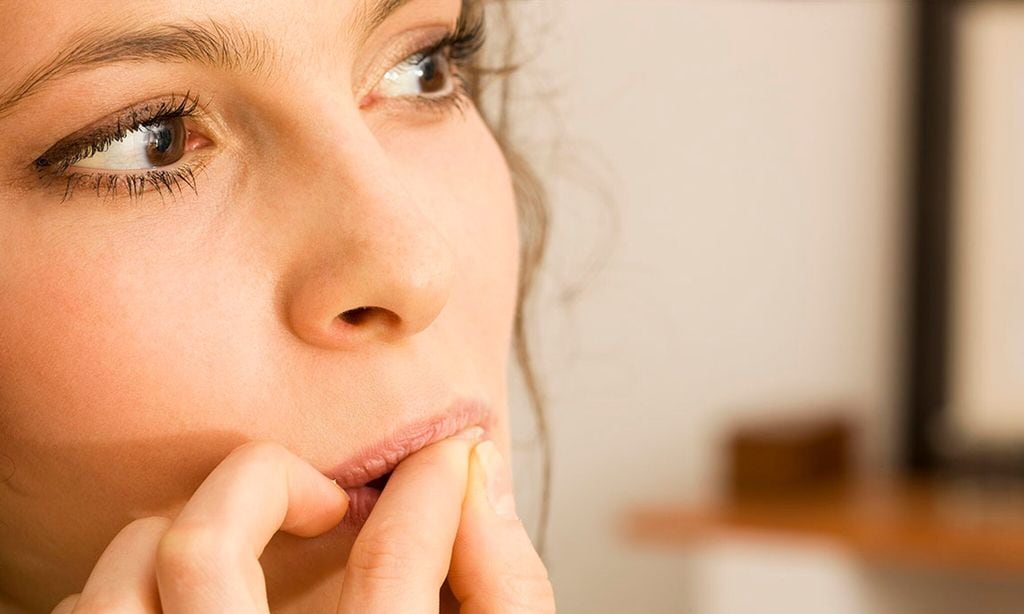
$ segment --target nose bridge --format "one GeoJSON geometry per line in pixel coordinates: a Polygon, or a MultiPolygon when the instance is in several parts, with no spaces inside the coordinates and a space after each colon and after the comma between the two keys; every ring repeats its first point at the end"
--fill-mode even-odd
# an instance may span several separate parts
{"type": "Polygon", "coordinates": [[[305,183],[297,212],[306,219],[292,274],[292,289],[288,297],[288,315],[293,332],[308,342],[322,347],[351,348],[375,340],[393,340],[419,333],[434,321],[447,302],[454,276],[454,252],[443,231],[429,213],[430,203],[417,198],[403,183],[398,172],[372,133],[359,121],[357,127],[329,145],[305,183]]]}
{"type": "Polygon", "coordinates": [[[431,218],[421,202],[394,180],[385,183],[355,187],[341,197],[349,201],[348,215],[341,215],[333,222],[324,223],[323,228],[326,232],[322,242],[325,246],[333,245],[335,257],[331,259],[339,273],[360,280],[361,289],[358,293],[369,306],[396,307],[392,311],[409,314],[414,304],[427,299],[446,300],[449,283],[453,274],[453,252],[443,232],[431,218]],[[341,233],[334,236],[330,229],[341,233]]]}

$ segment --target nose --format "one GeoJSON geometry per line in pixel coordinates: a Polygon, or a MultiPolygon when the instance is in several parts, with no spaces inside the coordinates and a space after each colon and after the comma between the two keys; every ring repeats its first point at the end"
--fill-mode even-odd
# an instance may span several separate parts
{"type": "Polygon", "coordinates": [[[405,189],[375,140],[349,157],[342,151],[335,156],[349,159],[333,166],[327,178],[311,179],[321,186],[303,207],[313,206],[301,214],[307,222],[292,271],[286,311],[292,331],[305,342],[326,349],[353,349],[372,342],[394,342],[421,332],[436,319],[448,301],[454,277],[454,252],[444,233],[424,206],[405,189]]]}

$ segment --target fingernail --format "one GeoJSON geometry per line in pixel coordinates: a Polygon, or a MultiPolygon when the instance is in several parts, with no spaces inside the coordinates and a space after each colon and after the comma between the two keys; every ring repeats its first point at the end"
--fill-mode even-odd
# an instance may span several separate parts
{"type": "Polygon", "coordinates": [[[483,438],[484,431],[482,427],[478,426],[472,426],[474,427],[469,427],[451,436],[452,439],[462,439],[472,441],[478,441],[483,438]]]}
{"type": "Polygon", "coordinates": [[[338,483],[336,478],[329,481],[336,487],[338,491],[342,496],[343,499],[347,504],[351,502],[351,498],[348,492],[338,483]]]}
{"type": "Polygon", "coordinates": [[[493,509],[498,516],[508,519],[517,519],[510,471],[502,456],[493,442],[489,440],[475,446],[474,451],[486,474],[486,487],[488,499],[493,509]]]}

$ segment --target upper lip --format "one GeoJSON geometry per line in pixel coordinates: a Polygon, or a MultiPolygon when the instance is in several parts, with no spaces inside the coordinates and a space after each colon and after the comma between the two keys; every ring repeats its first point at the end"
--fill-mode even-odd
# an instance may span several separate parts
{"type": "Polygon", "coordinates": [[[328,477],[336,480],[339,486],[346,489],[359,487],[390,473],[405,458],[425,446],[448,437],[468,427],[475,425],[483,426],[485,432],[489,430],[491,414],[488,405],[477,399],[457,398],[440,413],[404,425],[388,436],[372,444],[325,473],[328,477]]]}

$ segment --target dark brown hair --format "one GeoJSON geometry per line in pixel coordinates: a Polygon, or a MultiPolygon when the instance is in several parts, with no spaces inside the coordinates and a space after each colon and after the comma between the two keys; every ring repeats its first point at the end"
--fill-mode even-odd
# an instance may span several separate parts
{"type": "MultiPolygon", "coordinates": [[[[497,65],[485,65],[489,60],[477,60],[467,72],[470,96],[479,109],[503,151],[512,176],[519,222],[520,258],[517,300],[513,328],[512,346],[534,416],[542,458],[541,492],[536,549],[543,555],[550,505],[551,458],[549,432],[544,407],[543,391],[531,359],[527,320],[528,307],[538,270],[543,260],[548,238],[548,213],[543,186],[527,161],[511,142],[509,104],[512,91],[511,75],[520,67],[515,63],[516,34],[511,24],[508,0],[463,0],[464,10],[477,12],[481,19],[485,10],[500,23],[503,29],[500,49],[490,49],[489,58],[497,58],[497,65]],[[493,106],[487,107],[481,99],[482,87],[498,87],[493,106]]],[[[496,37],[489,33],[488,40],[494,42],[496,37]]]]}

